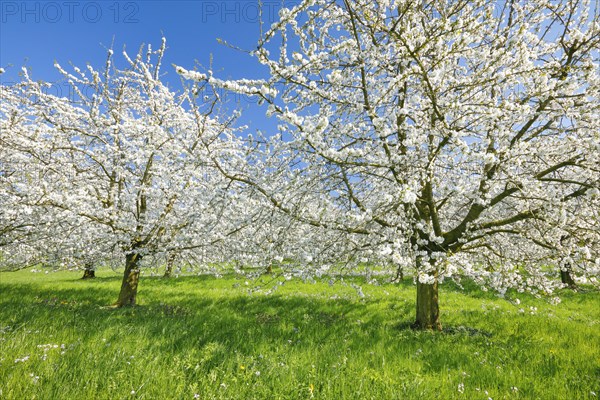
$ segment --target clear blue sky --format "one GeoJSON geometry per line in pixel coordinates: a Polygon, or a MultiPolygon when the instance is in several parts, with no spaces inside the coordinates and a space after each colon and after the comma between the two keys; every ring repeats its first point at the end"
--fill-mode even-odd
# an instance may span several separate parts
{"type": "MultiPolygon", "coordinates": [[[[259,78],[267,72],[256,61],[243,52],[234,50],[217,42],[218,37],[237,47],[249,50],[255,48],[260,32],[257,0],[224,0],[170,1],[144,0],[132,1],[98,0],[17,1],[0,0],[0,65],[6,72],[0,76],[0,81],[5,84],[17,81],[21,67],[26,66],[30,69],[32,78],[53,82],[61,78],[52,66],[56,59],[63,67],[68,67],[70,62],[79,67],[84,67],[88,62],[99,68],[103,66],[107,48],[114,47],[117,63],[122,62],[121,51],[125,44],[130,55],[135,54],[142,43],[151,43],[154,49],[159,46],[163,35],[167,38],[168,49],[163,70],[169,73],[164,78],[178,88],[179,78],[170,64],[174,63],[190,69],[198,62],[207,68],[212,53],[214,74],[223,78],[259,78]]],[[[266,121],[259,110],[251,104],[239,104],[245,110],[243,121],[252,124],[252,129],[273,129],[274,121],[266,121]]],[[[282,4],[282,0],[263,0],[263,19],[267,28],[277,19],[277,12],[282,4]]],[[[290,7],[297,4],[298,0],[285,0],[285,6],[290,7]]],[[[229,100],[231,105],[240,99],[236,97],[229,100]]]]}

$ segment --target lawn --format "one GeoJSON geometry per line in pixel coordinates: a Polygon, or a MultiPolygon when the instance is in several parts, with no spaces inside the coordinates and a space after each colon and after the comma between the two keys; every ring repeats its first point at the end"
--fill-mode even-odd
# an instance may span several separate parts
{"type": "MultiPolygon", "coordinates": [[[[399,284],[362,285],[363,297],[349,282],[330,285],[327,278],[312,284],[291,280],[268,296],[264,290],[254,290],[259,283],[232,275],[218,279],[205,276],[166,279],[144,276],[141,281],[137,307],[114,310],[105,307],[116,300],[121,276],[110,270],[100,270],[96,280],[80,281],[81,272],[33,273],[26,271],[0,273],[0,399],[411,399],[596,399],[600,394],[600,292],[562,292],[560,305],[522,294],[509,293],[506,300],[468,285],[464,290],[444,283],[440,292],[444,333],[416,332],[408,328],[414,313],[414,287],[410,281],[399,284]]],[[[361,285],[360,278],[352,278],[351,284],[361,285]]]]}

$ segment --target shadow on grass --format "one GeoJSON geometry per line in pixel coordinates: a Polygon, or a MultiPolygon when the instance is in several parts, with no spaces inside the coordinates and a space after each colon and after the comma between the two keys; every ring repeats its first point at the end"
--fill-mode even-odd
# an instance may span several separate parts
{"type": "Polygon", "coordinates": [[[560,297],[561,299],[566,300],[580,304],[589,302],[589,299],[598,296],[599,290],[592,286],[579,286],[576,291],[568,288],[564,288],[556,292],[556,295],[560,297]]]}
{"type": "Polygon", "coordinates": [[[10,335],[29,329],[39,329],[49,333],[63,332],[73,342],[81,341],[87,344],[99,343],[103,340],[130,352],[134,349],[164,357],[188,358],[201,365],[197,373],[192,369],[182,372],[186,374],[206,373],[214,367],[229,368],[238,361],[264,353],[278,354],[305,353],[308,361],[315,351],[326,353],[330,359],[348,353],[369,359],[369,354],[383,354],[397,360],[422,360],[424,371],[442,373],[450,369],[463,369],[474,348],[485,349],[492,343],[510,348],[524,348],[531,345],[528,335],[512,335],[504,340],[501,335],[460,325],[445,325],[442,333],[416,332],[409,329],[414,313],[414,303],[401,298],[390,298],[366,300],[339,298],[334,300],[300,294],[249,295],[233,288],[233,280],[219,281],[207,276],[164,279],[157,277],[144,277],[144,284],[141,288],[143,306],[111,310],[104,307],[116,299],[118,287],[113,277],[100,277],[90,281],[71,282],[70,287],[49,288],[33,284],[0,284],[0,328],[11,326],[10,335]],[[217,285],[224,288],[214,295],[217,285]],[[212,294],[202,288],[213,289],[212,294]]]}
{"type": "MultiPolygon", "coordinates": [[[[249,295],[227,288],[223,297],[202,297],[202,288],[197,288],[184,296],[168,297],[161,294],[161,278],[145,278],[144,305],[129,308],[109,309],[105,307],[116,299],[117,292],[113,277],[101,277],[87,281],[71,281],[72,287],[51,289],[31,284],[0,284],[0,325],[39,327],[52,331],[68,330],[75,336],[111,338],[115,341],[135,341],[142,336],[147,338],[154,351],[178,352],[182,350],[194,352],[211,343],[219,343],[242,354],[253,354],[259,346],[301,346],[309,341],[312,346],[329,346],[344,338],[349,349],[365,348],[365,341],[371,343],[392,338],[397,334],[398,320],[409,320],[412,316],[412,305],[375,301],[367,302],[344,299],[333,300],[299,295],[249,295]]],[[[168,280],[165,287],[171,288],[209,280],[209,277],[187,277],[168,280]]]]}
{"type": "MultiPolygon", "coordinates": [[[[228,279],[220,281],[209,275],[173,278],[145,277],[139,291],[143,305],[131,308],[111,309],[105,307],[116,300],[120,279],[117,275],[86,280],[70,280],[71,287],[45,288],[35,284],[0,284],[0,324],[20,326],[33,323],[48,325],[58,330],[66,326],[76,335],[111,337],[115,340],[135,342],[141,336],[148,338],[154,351],[177,353],[181,350],[195,352],[212,343],[219,343],[228,348],[244,354],[252,354],[259,346],[301,346],[306,342],[319,346],[329,346],[343,339],[349,349],[363,349],[369,344],[386,343],[393,348],[401,338],[432,337],[426,340],[482,340],[491,337],[491,333],[463,326],[445,326],[443,334],[424,335],[410,329],[414,314],[414,302],[394,298],[366,300],[339,298],[335,300],[298,294],[249,295],[233,288],[238,280],[228,279]],[[202,293],[204,287],[212,289],[220,286],[219,295],[202,293]]],[[[408,288],[413,284],[407,280],[398,285],[408,288]]],[[[474,285],[467,290],[474,291],[474,285]]]]}

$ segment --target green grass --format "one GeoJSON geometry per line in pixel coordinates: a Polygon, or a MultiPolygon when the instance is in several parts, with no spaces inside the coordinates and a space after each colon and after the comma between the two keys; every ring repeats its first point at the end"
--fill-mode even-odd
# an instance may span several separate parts
{"type": "Polygon", "coordinates": [[[81,273],[63,272],[44,274],[26,272],[0,273],[0,399],[193,399],[196,394],[202,399],[492,399],[594,399],[600,396],[600,293],[562,293],[562,304],[555,305],[520,294],[520,306],[470,287],[463,291],[443,284],[440,294],[445,333],[416,332],[407,328],[413,318],[414,288],[409,282],[398,285],[362,286],[366,297],[362,298],[350,286],[290,281],[270,295],[248,291],[254,285],[234,276],[217,279],[206,277],[142,278],[139,294],[139,307],[115,310],[102,308],[116,300],[121,277],[110,270],[100,272],[94,281],[78,281],[81,273]]]}

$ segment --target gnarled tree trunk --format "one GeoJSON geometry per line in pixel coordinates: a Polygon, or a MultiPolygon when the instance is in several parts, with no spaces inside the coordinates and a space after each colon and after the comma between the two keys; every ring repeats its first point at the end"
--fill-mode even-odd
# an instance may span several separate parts
{"type": "Polygon", "coordinates": [[[86,269],[84,271],[83,277],[81,278],[82,280],[91,279],[95,278],[95,270],[90,267],[89,269],[86,265],[86,269]]]}
{"type": "Polygon", "coordinates": [[[438,280],[437,281],[437,276],[433,284],[426,284],[422,283],[417,280],[417,294],[416,319],[411,328],[418,330],[434,330],[441,331],[442,327],[439,316],[438,280]]]}
{"type": "Polygon", "coordinates": [[[560,272],[561,282],[566,285],[567,285],[567,287],[574,290],[577,289],[577,286],[571,275],[571,266],[568,264],[561,268],[560,272]]]}
{"type": "Polygon", "coordinates": [[[115,304],[116,307],[130,306],[134,306],[136,302],[137,291],[140,272],[139,263],[143,257],[137,253],[128,253],[126,256],[126,264],[120,292],[117,302],[115,304]]]}

